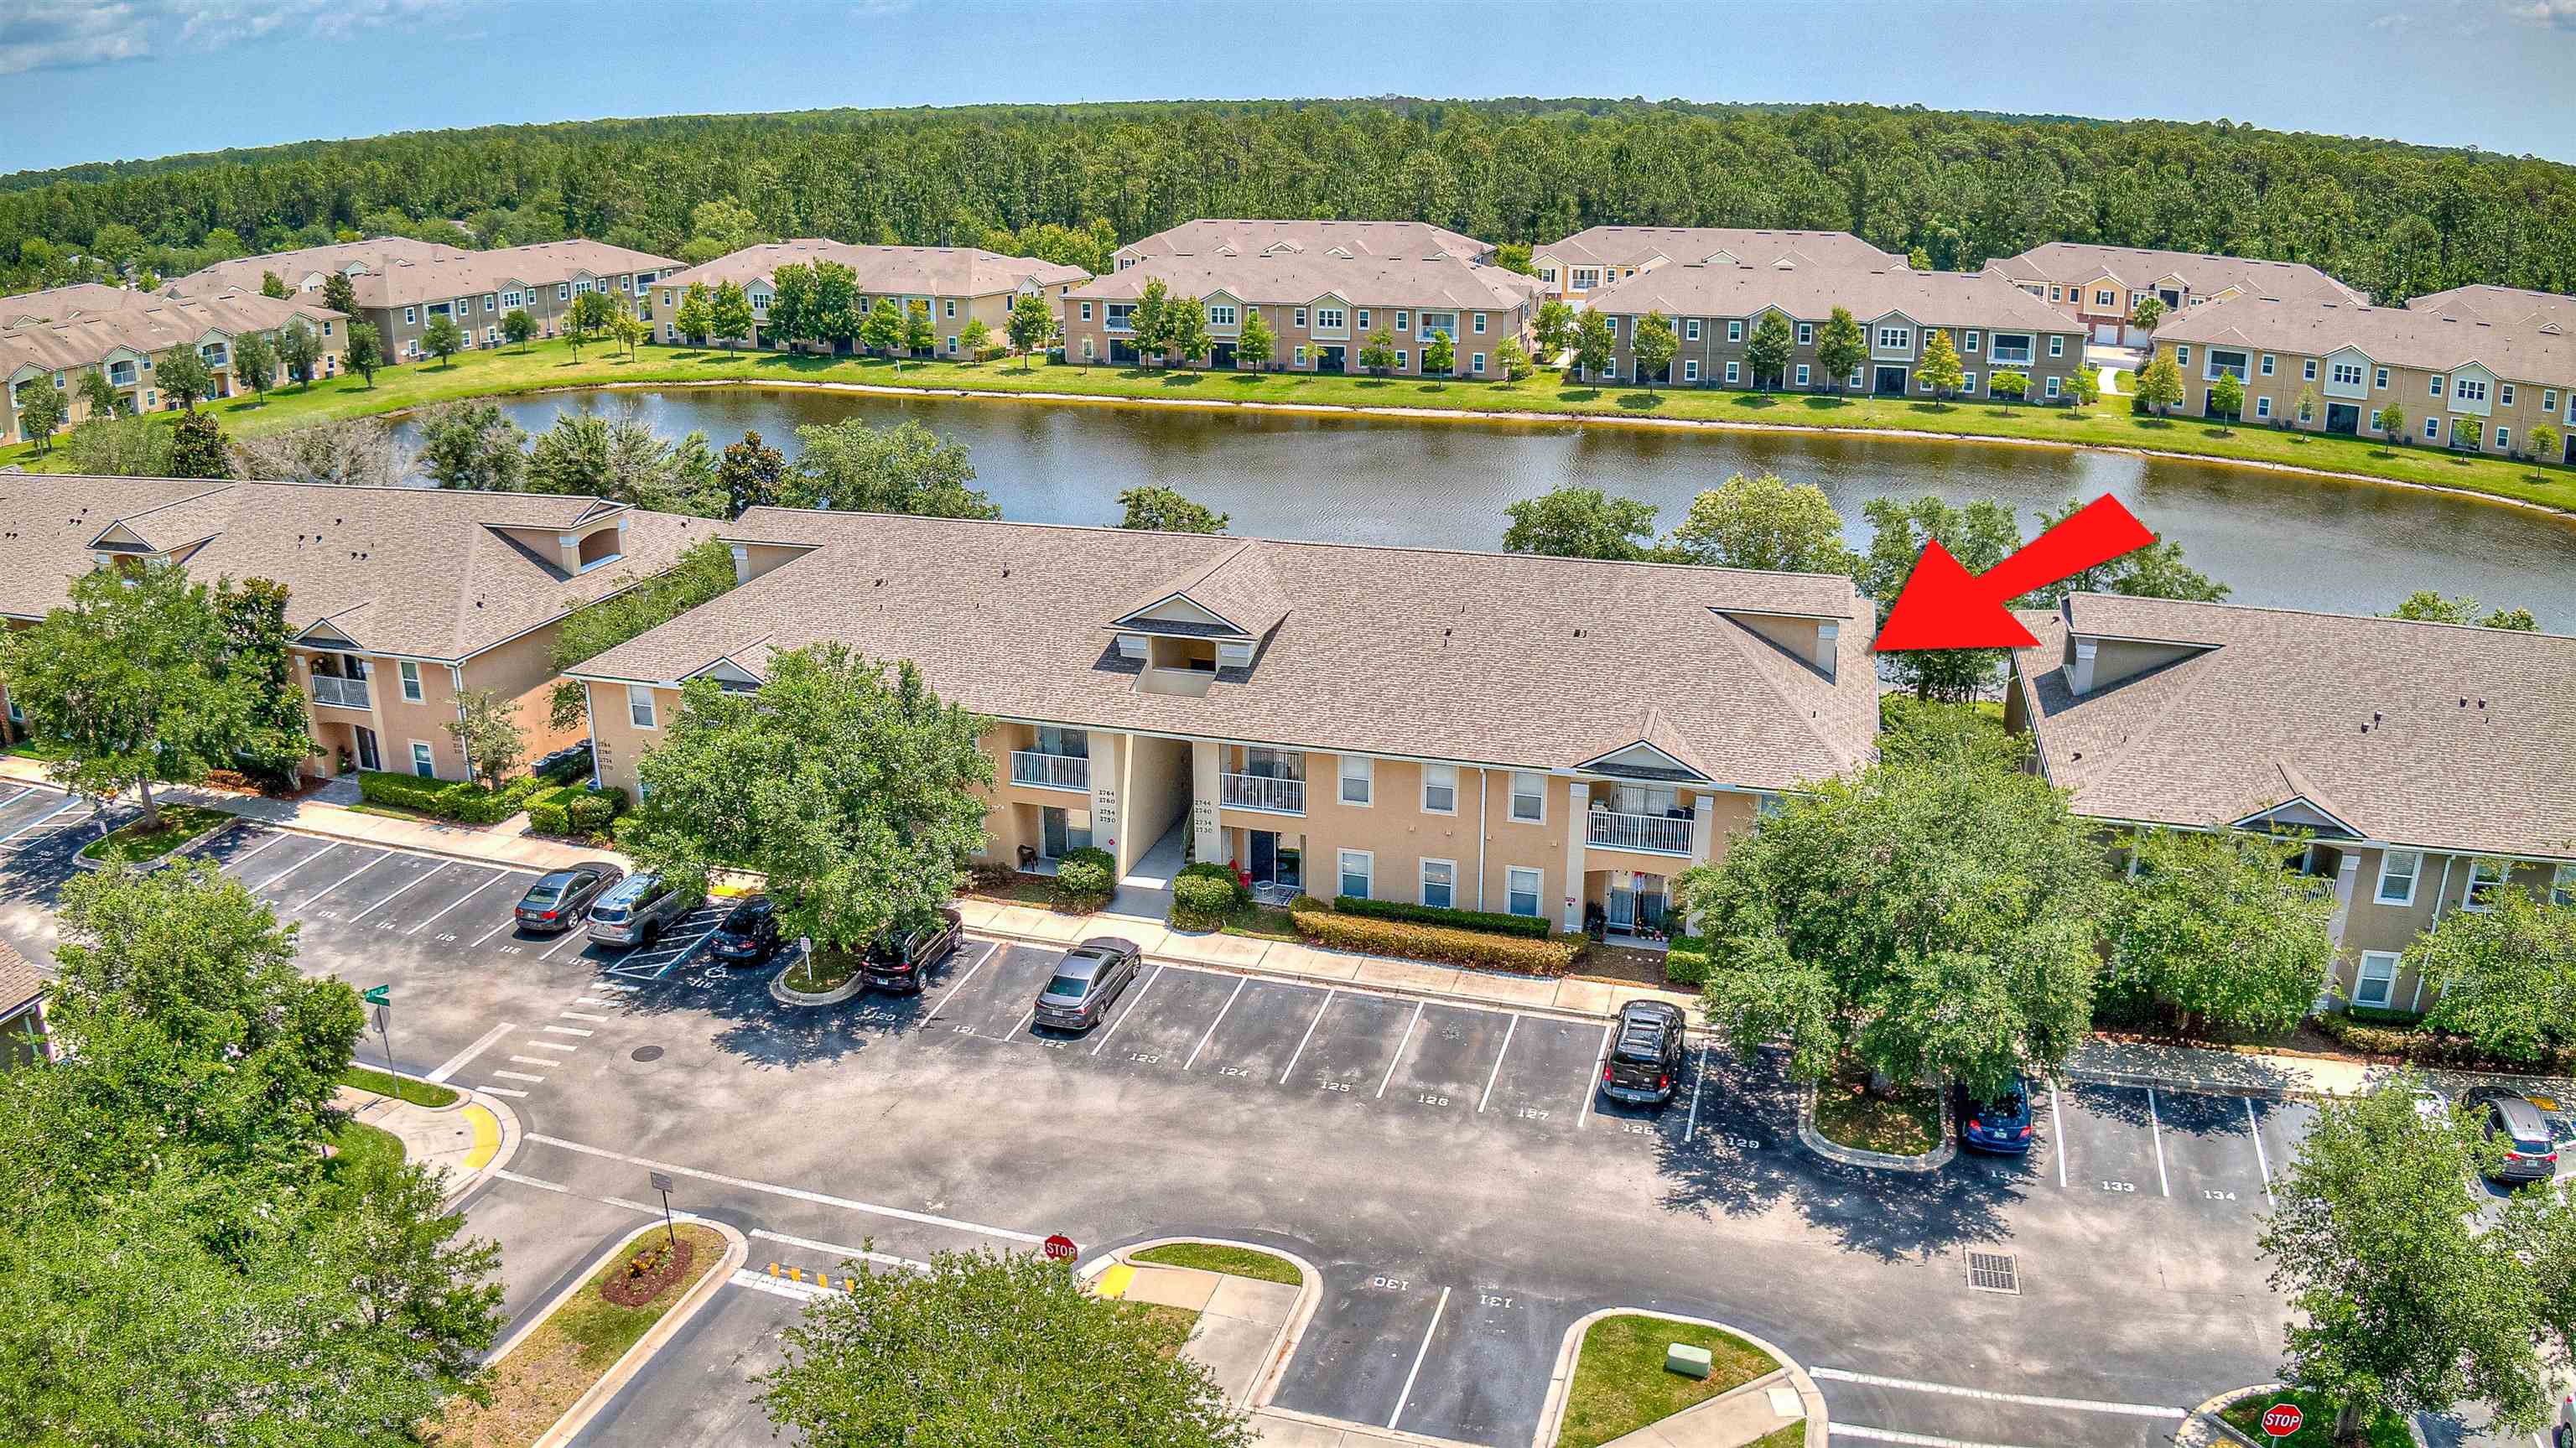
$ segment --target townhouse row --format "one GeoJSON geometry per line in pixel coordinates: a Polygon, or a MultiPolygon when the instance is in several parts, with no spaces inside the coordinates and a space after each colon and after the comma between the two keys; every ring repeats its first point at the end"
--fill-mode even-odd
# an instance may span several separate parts
{"type": "Polygon", "coordinates": [[[1068,293],[1091,275],[1077,268],[1026,257],[1009,257],[977,248],[878,246],[854,246],[827,239],[805,238],[757,245],[664,276],[657,282],[656,337],[673,346],[691,340],[678,323],[679,306],[693,287],[738,286],[746,293],[754,324],[748,335],[710,337],[716,343],[788,349],[818,349],[844,355],[856,350],[855,339],[846,337],[823,343],[814,338],[779,336],[770,325],[779,268],[828,262],[850,269],[856,291],[855,312],[862,317],[880,301],[890,301],[907,316],[917,310],[931,319],[934,343],[918,355],[954,358],[964,355],[963,338],[972,322],[983,322],[993,349],[1004,346],[1009,313],[1023,296],[1038,295],[1060,316],[1068,293]]]}
{"type": "MultiPolygon", "coordinates": [[[[191,348],[210,371],[214,397],[229,396],[246,386],[233,355],[236,340],[256,333],[274,344],[290,326],[309,328],[320,350],[315,372],[321,377],[337,376],[344,362],[347,319],[310,298],[274,299],[253,291],[228,291],[192,298],[169,297],[95,284],[81,284],[0,300],[0,444],[29,441],[27,404],[38,391],[51,391],[64,403],[58,429],[73,427],[93,416],[93,402],[83,379],[90,373],[105,377],[120,415],[154,411],[175,405],[153,375],[159,359],[177,347],[191,348]]],[[[272,385],[288,379],[282,360],[266,381],[272,385]]]]}

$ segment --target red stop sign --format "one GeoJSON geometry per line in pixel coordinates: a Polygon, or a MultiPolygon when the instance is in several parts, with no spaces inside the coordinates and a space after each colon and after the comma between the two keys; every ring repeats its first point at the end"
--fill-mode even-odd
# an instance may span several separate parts
{"type": "Polygon", "coordinates": [[[2298,1432],[2302,1426],[2303,1416],[2302,1410],[2294,1404],[2280,1402],[2266,1410],[2261,1420],[2261,1424],[2266,1434],[2275,1438],[2286,1438],[2298,1432]]]}
{"type": "Polygon", "coordinates": [[[1077,1245],[1071,1238],[1058,1233],[1047,1238],[1042,1246],[1046,1259],[1053,1261],[1069,1261],[1078,1255],[1077,1245]]]}

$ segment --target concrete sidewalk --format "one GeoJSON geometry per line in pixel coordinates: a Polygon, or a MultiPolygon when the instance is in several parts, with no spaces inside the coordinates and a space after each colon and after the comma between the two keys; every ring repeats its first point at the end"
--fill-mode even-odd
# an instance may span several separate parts
{"type": "Polygon", "coordinates": [[[1612,1440],[1603,1448],[1742,1448],[1806,1417],[1805,1407],[1787,1369],[1778,1370],[1612,1440]]]}
{"type": "Polygon", "coordinates": [[[515,1116],[499,1103],[456,1087],[459,1101],[449,1107],[431,1108],[343,1085],[335,1093],[333,1105],[361,1123],[387,1131],[401,1140],[407,1162],[424,1165],[443,1178],[442,1200],[452,1202],[514,1152],[519,1134],[515,1116]]]}
{"type": "MultiPolygon", "coordinates": [[[[2368,1093],[2398,1068],[2355,1059],[2094,1039],[2079,1045],[2060,1073],[2063,1079],[2117,1085],[2157,1086],[2278,1099],[2347,1096],[2368,1093]]],[[[2420,1072],[2430,1084],[2454,1096],[2482,1085],[2562,1096],[2576,1095],[2576,1084],[2560,1078],[2430,1069],[2420,1072]]]]}

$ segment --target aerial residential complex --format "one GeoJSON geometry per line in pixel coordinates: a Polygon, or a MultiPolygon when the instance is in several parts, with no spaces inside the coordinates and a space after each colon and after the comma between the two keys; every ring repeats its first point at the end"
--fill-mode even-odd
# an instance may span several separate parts
{"type": "Polygon", "coordinates": [[[2005,723],[2034,736],[2039,769],[2071,796],[2075,812],[2113,826],[2303,832],[2310,840],[2301,868],[2333,883],[2337,958],[2329,985],[2357,1005],[2419,1010],[2431,1003],[2422,981],[2400,963],[2406,945],[2452,910],[2480,911],[2500,888],[2576,900],[2576,780],[2564,766],[2576,753],[2576,638],[2478,627],[2105,595],[2075,595],[2059,610],[2022,612],[2038,643],[2015,653],[2005,723]]]}
{"type": "Polygon", "coordinates": [[[1454,375],[1496,376],[1495,349],[1508,337],[1528,353],[1540,289],[1535,279],[1487,263],[1491,246],[1415,222],[1194,221],[1121,250],[1114,273],[1074,288],[1064,301],[1064,356],[1069,362],[1125,365],[1142,360],[1132,341],[1131,315],[1150,282],[1160,281],[1173,299],[1195,299],[1206,309],[1213,367],[1234,367],[1244,320],[1257,312],[1274,339],[1267,365],[1283,370],[1340,373],[1361,370],[1360,351],[1380,332],[1390,339],[1394,375],[1425,375],[1424,348],[1434,335],[1446,334],[1454,350],[1454,375]]]}
{"type": "Polygon", "coordinates": [[[996,720],[983,742],[996,771],[986,821],[991,859],[1033,869],[1086,844],[1111,852],[1123,874],[1170,834],[1167,855],[1237,863],[1266,895],[1349,895],[1524,915],[1576,930],[1591,916],[1615,939],[1661,935],[1670,876],[1720,853],[1776,793],[1865,762],[1875,729],[1877,690],[1861,603],[1843,578],[1026,524],[754,509],[728,526],[742,587],[583,664],[602,781],[634,789],[638,761],[669,729],[689,679],[756,688],[772,655],[825,640],[916,664],[941,695],[996,720]]]}
{"type": "Polygon", "coordinates": [[[2312,266],[2282,261],[2067,242],[2050,242],[2013,257],[1990,260],[1984,268],[2078,319],[2089,341],[2109,345],[2144,345],[2151,335],[2130,322],[2140,303],[2153,296],[2169,317],[2206,303],[2245,295],[2362,304],[2367,298],[2312,266]]]}
{"type": "Polygon", "coordinates": [[[750,337],[711,339],[760,346],[782,346],[798,339],[775,338],[766,331],[778,267],[829,261],[852,269],[862,314],[882,299],[909,313],[916,305],[928,311],[937,338],[934,355],[961,356],[960,336],[971,321],[983,320],[996,348],[1002,345],[1009,310],[1022,295],[1039,295],[1060,312],[1066,294],[1090,277],[1082,269],[1032,258],[1006,256],[976,248],[885,246],[855,246],[827,239],[805,238],[752,246],[658,279],[657,334],[666,344],[684,341],[675,319],[679,303],[692,286],[738,285],[745,290],[756,325],[750,337]]]}
{"type": "Polygon", "coordinates": [[[2576,302],[2547,294],[2474,287],[2418,298],[2403,308],[2249,295],[2199,308],[2157,331],[2155,351],[2174,360],[2184,380],[2184,413],[2211,416],[2213,387],[2223,374],[2237,378],[2244,396],[2241,419],[2350,435],[2384,438],[2380,414],[2392,403],[2401,411],[2405,436],[2423,445],[2515,456],[2529,455],[2533,428],[2546,423],[2563,433],[2549,461],[2576,460],[2576,302]]]}
{"type": "Polygon", "coordinates": [[[282,300],[236,289],[194,297],[174,297],[94,284],[82,284],[0,299],[0,376],[8,383],[0,398],[0,443],[28,441],[21,416],[32,389],[53,388],[66,402],[65,428],[89,419],[92,407],[79,384],[82,373],[99,372],[116,392],[119,412],[152,412],[174,405],[154,383],[156,358],[176,346],[192,346],[213,374],[215,396],[229,396],[245,384],[235,375],[233,340],[251,332],[273,337],[298,321],[312,330],[321,352],[316,375],[328,377],[339,373],[346,342],[346,319],[307,295],[282,300]]]}
{"type": "Polygon", "coordinates": [[[1609,319],[1614,345],[1611,367],[1599,380],[1742,388],[1764,382],[1801,391],[1839,390],[1888,395],[1927,395],[1934,389],[1916,371],[1932,331],[1946,332],[1961,361],[1964,397],[1988,396],[1994,374],[2011,370],[2027,378],[2029,399],[2058,399],[2084,360],[2084,338],[2064,316],[1997,278],[1979,274],[1910,271],[1902,266],[1841,266],[1783,261],[1764,264],[1694,262],[1654,267],[1593,292],[1589,306],[1609,319]],[[1825,327],[1836,306],[1847,310],[1863,329],[1867,359],[1842,378],[1825,375],[1818,351],[1825,327]],[[1774,311],[1791,324],[1794,346],[1783,376],[1766,380],[1753,377],[1746,347],[1764,315],[1774,311]],[[1637,322],[1658,312],[1671,323],[1680,345],[1664,376],[1643,376],[1632,351],[1637,322]]]}
{"type": "MultiPolygon", "coordinates": [[[[441,779],[466,779],[472,766],[445,725],[458,717],[460,696],[487,689],[515,702],[533,755],[579,735],[547,724],[547,700],[555,678],[549,649],[564,616],[671,566],[690,543],[713,534],[716,523],[581,496],[14,473],[0,480],[0,509],[11,521],[0,541],[0,618],[22,627],[63,604],[68,584],[93,568],[181,562],[197,580],[264,578],[286,585],[295,675],[309,693],[309,730],[320,748],[305,772],[324,777],[349,767],[398,770],[441,779]]],[[[13,737],[23,721],[14,703],[6,708],[13,737]]]]}
{"type": "Polygon", "coordinates": [[[1761,266],[1780,264],[1868,269],[1904,267],[1907,258],[1875,248],[1846,232],[1765,228],[1664,227],[1600,225],[1532,250],[1531,267],[1550,296],[1579,301],[1604,287],[1660,266],[1691,264],[1761,266]]]}

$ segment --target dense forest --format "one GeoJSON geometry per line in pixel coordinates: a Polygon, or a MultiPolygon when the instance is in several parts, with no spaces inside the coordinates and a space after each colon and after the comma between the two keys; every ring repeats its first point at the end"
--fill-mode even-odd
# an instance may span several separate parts
{"type": "Polygon", "coordinates": [[[1346,216],[1427,219],[1498,243],[1544,241],[1596,222],[1849,228],[1876,244],[1958,270],[2056,238],[2301,259],[2392,300],[2473,281],[2576,292],[2576,167],[2526,158],[2204,124],[1991,116],[1865,106],[1757,107],[1611,101],[1428,102],[1395,99],[849,111],[587,122],[418,133],[20,174],[0,180],[0,280],[16,290],[95,273],[102,262],[170,275],[227,255],[389,230],[489,246],[583,234],[676,256],[767,236],[818,234],[859,242],[1000,244],[1096,268],[1106,247],[1199,215],[1346,216]]]}

